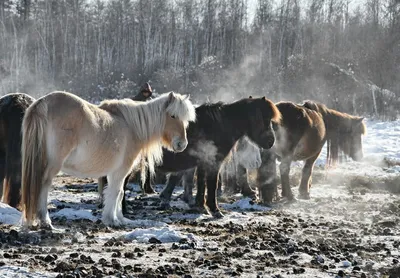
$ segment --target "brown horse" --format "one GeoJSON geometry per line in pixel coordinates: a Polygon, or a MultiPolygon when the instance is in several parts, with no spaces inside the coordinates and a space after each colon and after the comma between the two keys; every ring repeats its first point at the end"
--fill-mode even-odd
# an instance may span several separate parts
{"type": "Polygon", "coordinates": [[[258,170],[259,177],[257,179],[260,190],[260,196],[263,201],[267,203],[271,202],[273,197],[276,185],[276,171],[275,160],[277,155],[281,159],[280,170],[282,189],[282,196],[293,200],[293,196],[289,182],[289,175],[291,162],[301,160],[305,161],[302,173],[301,183],[299,188],[300,198],[309,198],[309,189],[311,185],[311,177],[314,164],[319,155],[324,144],[327,143],[328,149],[328,155],[327,159],[329,164],[336,163],[338,159],[338,155],[340,150],[353,159],[357,161],[363,158],[362,143],[362,136],[367,131],[362,117],[354,116],[331,109],[322,104],[311,101],[307,101],[300,105],[289,102],[280,102],[276,104],[282,115],[282,119],[281,123],[275,126],[276,138],[276,144],[271,150],[264,150],[262,154],[263,164],[258,170]]]}
{"type": "Polygon", "coordinates": [[[2,187],[0,194],[2,193],[2,202],[3,202],[13,207],[18,208],[20,201],[21,177],[21,130],[23,117],[27,108],[32,104],[35,99],[26,94],[18,93],[6,95],[0,98],[0,184],[2,187]]]}
{"type": "Polygon", "coordinates": [[[136,102],[129,99],[104,101],[99,105],[94,105],[72,94],[64,92],[54,92],[37,100],[27,109],[23,122],[22,159],[22,204],[23,212],[22,219],[24,226],[31,227],[38,221],[40,226],[47,228],[52,228],[47,208],[48,193],[54,176],[61,170],[66,173],[80,177],[89,177],[98,178],[106,175],[110,184],[105,191],[105,204],[101,221],[107,225],[120,226],[132,222],[123,216],[121,207],[123,181],[138,161],[143,161],[142,157],[146,158],[150,172],[154,174],[154,165],[162,161],[162,150],[163,146],[174,152],[183,152],[188,144],[186,133],[188,123],[195,120],[195,110],[193,105],[186,96],[172,93],[165,94],[156,99],[146,102],[136,102]]]}

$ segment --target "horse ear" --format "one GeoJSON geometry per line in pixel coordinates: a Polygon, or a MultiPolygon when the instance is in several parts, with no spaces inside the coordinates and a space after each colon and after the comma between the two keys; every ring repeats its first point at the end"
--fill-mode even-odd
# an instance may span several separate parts
{"type": "Polygon", "coordinates": [[[355,122],[358,124],[363,122],[362,121],[364,120],[364,117],[360,117],[356,119],[355,118],[355,122]]]}
{"type": "Polygon", "coordinates": [[[173,92],[170,92],[168,96],[167,103],[166,102],[167,106],[172,103],[173,99],[174,101],[175,96],[173,92]]]}
{"type": "Polygon", "coordinates": [[[152,89],[149,83],[147,82],[146,82],[144,87],[150,92],[152,92],[152,89]]]}
{"type": "Polygon", "coordinates": [[[190,98],[190,94],[188,94],[184,96],[183,100],[189,100],[190,98]]]}
{"type": "Polygon", "coordinates": [[[266,97],[264,96],[263,95],[262,100],[266,100],[266,97]]]}

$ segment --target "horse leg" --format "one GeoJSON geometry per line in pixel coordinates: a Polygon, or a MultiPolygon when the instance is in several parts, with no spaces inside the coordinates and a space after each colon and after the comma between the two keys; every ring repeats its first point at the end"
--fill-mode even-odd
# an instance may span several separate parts
{"type": "MultiPolygon", "coordinates": [[[[232,165],[229,161],[228,163],[224,164],[221,168],[218,181],[218,186],[221,186],[220,185],[224,187],[224,192],[228,195],[233,194],[241,192],[237,183],[237,178],[235,174],[230,171],[232,169],[230,169],[232,165]]],[[[218,190],[220,190],[219,187],[218,190]]]]}
{"type": "Polygon", "coordinates": [[[271,150],[261,150],[261,157],[262,161],[261,165],[257,170],[257,174],[256,183],[259,193],[260,202],[269,206],[272,202],[275,194],[276,196],[277,186],[276,182],[277,176],[276,161],[276,157],[275,153],[271,150]]]}
{"type": "Polygon", "coordinates": [[[143,188],[144,193],[148,194],[152,194],[156,193],[156,192],[152,186],[153,180],[152,176],[150,175],[150,171],[151,170],[147,169],[147,174],[146,172],[147,177],[144,183],[143,188]]]}
{"type": "Polygon", "coordinates": [[[195,169],[193,169],[186,172],[185,172],[182,178],[182,181],[184,188],[183,200],[190,205],[194,205],[195,203],[195,201],[193,197],[193,189],[194,183],[195,169]]]}
{"type": "Polygon", "coordinates": [[[224,216],[223,215],[219,209],[217,203],[216,195],[218,179],[218,172],[216,171],[209,171],[207,174],[207,205],[210,211],[214,218],[221,218],[224,216]]]}
{"type": "Polygon", "coordinates": [[[175,188],[176,184],[174,181],[174,180],[176,177],[176,173],[170,173],[167,177],[166,184],[165,188],[163,190],[160,194],[159,197],[161,200],[161,207],[168,208],[171,198],[173,192],[175,188]]]}
{"type": "Polygon", "coordinates": [[[122,204],[121,204],[123,197],[123,187],[125,179],[128,176],[129,172],[124,171],[111,173],[107,176],[108,184],[104,191],[104,207],[102,217],[102,221],[105,225],[110,226],[119,226],[127,224],[131,221],[123,216],[122,211],[122,204]]]}
{"type": "Polygon", "coordinates": [[[56,168],[54,164],[50,167],[47,167],[44,172],[45,174],[43,178],[43,181],[42,186],[40,189],[39,195],[37,212],[37,216],[39,223],[38,223],[40,228],[45,229],[51,230],[54,229],[51,223],[48,210],[47,208],[48,202],[48,197],[49,191],[51,187],[53,178],[57,175],[61,168],[61,166],[57,167],[56,168]]]}
{"type": "Polygon", "coordinates": [[[282,158],[282,160],[280,166],[281,181],[282,191],[282,196],[287,198],[288,200],[292,200],[294,199],[292,191],[290,186],[290,182],[289,178],[290,168],[292,160],[290,156],[289,156],[282,158]]]}
{"type": "Polygon", "coordinates": [[[121,199],[122,212],[123,214],[127,214],[127,207],[126,194],[127,186],[129,182],[131,175],[132,174],[128,174],[125,179],[124,181],[123,188],[122,201],[121,199]]]}
{"type": "Polygon", "coordinates": [[[243,196],[245,197],[249,197],[253,198],[256,197],[256,192],[250,187],[247,176],[247,169],[245,168],[241,165],[237,165],[237,182],[243,196]]]}
{"type": "Polygon", "coordinates": [[[204,213],[206,212],[205,207],[205,185],[206,181],[207,173],[204,168],[205,167],[199,166],[197,168],[197,191],[196,196],[195,207],[199,212],[204,213]]]}
{"type": "Polygon", "coordinates": [[[98,207],[101,208],[103,207],[103,200],[104,200],[103,196],[104,188],[107,183],[107,177],[103,176],[105,177],[102,177],[98,178],[98,189],[99,199],[99,203],[98,207]]]}
{"type": "Polygon", "coordinates": [[[300,185],[299,190],[299,198],[306,199],[310,199],[310,197],[309,190],[311,186],[311,182],[312,178],[311,179],[313,169],[315,162],[319,155],[319,153],[315,156],[306,160],[305,164],[302,171],[302,176],[300,185]]]}
{"type": "Polygon", "coordinates": [[[217,188],[217,197],[221,197],[223,193],[222,191],[223,181],[223,176],[226,174],[222,171],[221,170],[218,174],[219,178],[218,177],[217,188]]]}

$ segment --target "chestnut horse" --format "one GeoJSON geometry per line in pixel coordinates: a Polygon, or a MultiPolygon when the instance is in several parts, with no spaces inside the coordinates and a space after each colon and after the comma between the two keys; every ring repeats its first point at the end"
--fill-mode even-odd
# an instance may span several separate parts
{"type": "Polygon", "coordinates": [[[2,202],[7,204],[15,208],[19,207],[21,197],[21,142],[22,138],[21,131],[23,117],[27,108],[36,100],[27,94],[17,93],[6,95],[0,98],[0,184],[2,187],[0,194],[2,194],[2,202]]]}
{"type": "Polygon", "coordinates": [[[367,131],[362,117],[354,116],[331,109],[322,104],[311,101],[306,101],[301,105],[295,104],[291,102],[280,102],[276,104],[282,115],[282,119],[281,123],[275,126],[276,136],[276,144],[272,149],[262,151],[262,157],[263,161],[262,165],[258,170],[258,176],[257,180],[260,191],[260,196],[263,202],[268,203],[272,201],[276,186],[276,156],[281,159],[280,170],[282,189],[282,196],[293,200],[293,196],[289,182],[289,175],[291,162],[301,160],[305,161],[302,173],[301,183],[299,188],[300,198],[310,198],[309,191],[311,184],[311,177],[314,165],[325,143],[327,143],[328,152],[327,157],[328,164],[336,163],[338,159],[339,149],[356,161],[361,160],[363,156],[362,145],[362,136],[367,131]]]}
{"type": "Polygon", "coordinates": [[[123,181],[138,161],[147,160],[150,171],[154,173],[154,165],[162,161],[162,145],[173,152],[183,152],[188,144],[186,131],[189,121],[195,121],[195,108],[186,95],[168,93],[148,102],[136,102],[130,99],[116,100],[107,100],[97,105],[92,104],[72,94],[64,92],[53,92],[35,101],[27,110],[23,121],[22,158],[22,224],[26,227],[32,227],[37,220],[40,226],[47,228],[52,228],[47,208],[48,193],[54,176],[61,170],[65,173],[80,177],[89,177],[98,178],[106,175],[110,184],[105,190],[105,204],[102,216],[103,223],[107,225],[118,226],[131,223],[131,221],[123,216],[121,207],[123,181]]]}

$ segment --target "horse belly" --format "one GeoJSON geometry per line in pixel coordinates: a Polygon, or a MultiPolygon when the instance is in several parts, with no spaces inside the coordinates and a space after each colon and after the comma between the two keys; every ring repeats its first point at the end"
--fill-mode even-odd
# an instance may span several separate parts
{"type": "Polygon", "coordinates": [[[114,165],[118,164],[118,157],[114,155],[100,155],[100,153],[86,150],[78,148],[72,152],[65,160],[62,166],[62,171],[68,174],[73,175],[79,177],[87,177],[98,178],[106,175],[113,171],[117,167],[114,165]]]}
{"type": "Polygon", "coordinates": [[[298,144],[297,144],[293,154],[293,160],[298,161],[305,160],[316,155],[320,152],[322,146],[321,144],[321,140],[316,140],[319,139],[314,136],[304,135],[301,139],[298,144]]]}

